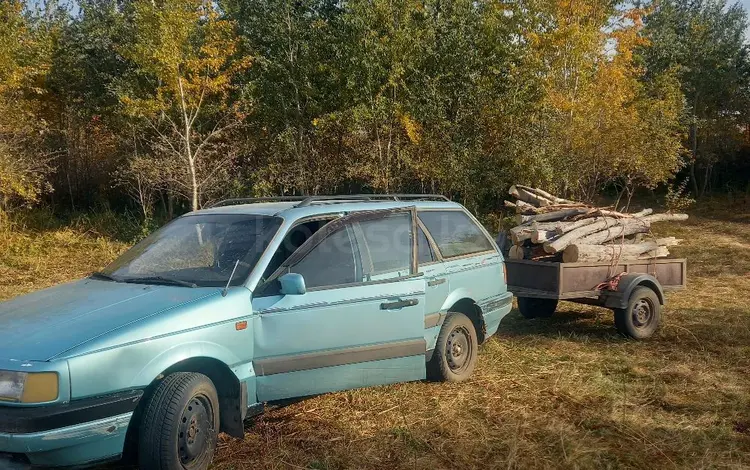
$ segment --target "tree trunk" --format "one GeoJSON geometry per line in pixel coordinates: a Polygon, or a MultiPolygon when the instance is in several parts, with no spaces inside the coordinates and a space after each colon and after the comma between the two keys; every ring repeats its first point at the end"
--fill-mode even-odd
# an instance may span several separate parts
{"type": "Polygon", "coordinates": [[[563,253],[563,262],[610,262],[618,260],[631,260],[638,259],[644,254],[653,252],[658,255],[658,249],[661,247],[673,246],[678,244],[680,240],[670,237],[634,244],[591,245],[581,244],[573,244],[568,246],[563,253]]]}
{"type": "Polygon", "coordinates": [[[596,221],[590,224],[582,226],[563,235],[554,241],[545,244],[544,246],[547,253],[553,254],[563,250],[569,245],[581,238],[603,229],[611,228],[618,224],[618,220],[631,220],[629,219],[616,219],[608,217],[599,217],[596,221]]]}

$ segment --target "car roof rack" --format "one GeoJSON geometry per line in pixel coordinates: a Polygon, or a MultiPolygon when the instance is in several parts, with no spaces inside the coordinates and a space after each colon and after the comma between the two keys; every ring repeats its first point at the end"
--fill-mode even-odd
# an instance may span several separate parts
{"type": "Polygon", "coordinates": [[[293,207],[306,207],[316,203],[330,203],[364,202],[401,201],[451,201],[446,196],[435,194],[357,194],[353,195],[327,195],[305,196],[282,196],[270,197],[238,198],[228,199],[220,201],[210,206],[210,208],[222,207],[234,205],[248,204],[266,202],[299,202],[293,207]]]}

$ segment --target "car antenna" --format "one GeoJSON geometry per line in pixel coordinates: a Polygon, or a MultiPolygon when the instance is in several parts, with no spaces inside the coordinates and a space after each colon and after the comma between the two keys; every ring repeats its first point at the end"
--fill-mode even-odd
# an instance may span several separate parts
{"type": "Polygon", "coordinates": [[[239,258],[236,262],[225,287],[222,292],[222,297],[226,297],[228,293],[228,289],[229,287],[236,270],[240,261],[239,258]]]}

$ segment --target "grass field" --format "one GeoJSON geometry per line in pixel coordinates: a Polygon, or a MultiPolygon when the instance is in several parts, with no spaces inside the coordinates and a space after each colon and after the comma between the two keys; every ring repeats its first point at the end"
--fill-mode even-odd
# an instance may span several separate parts
{"type": "MultiPolygon", "coordinates": [[[[312,468],[316,469],[477,468],[750,468],[750,204],[746,202],[730,209],[696,211],[685,224],[657,226],[658,233],[684,238],[683,246],[674,249],[674,255],[689,258],[689,289],[669,295],[662,330],[651,340],[639,343],[616,336],[610,311],[563,303],[553,319],[525,321],[515,311],[502,322],[499,333],[482,347],[477,368],[471,380],[462,384],[412,383],[327,395],[269,412],[247,423],[244,442],[221,436],[214,469],[312,468]]],[[[0,300],[81,276],[104,265],[128,245],[85,221],[34,231],[19,225],[0,233],[6,239],[0,247],[0,300]]]]}

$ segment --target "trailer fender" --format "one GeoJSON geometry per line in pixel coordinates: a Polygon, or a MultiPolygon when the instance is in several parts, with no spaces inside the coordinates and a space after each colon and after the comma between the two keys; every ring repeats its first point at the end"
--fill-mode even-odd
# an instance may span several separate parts
{"type": "Polygon", "coordinates": [[[643,286],[651,288],[657,295],[660,304],[664,306],[664,292],[659,282],[654,276],[644,273],[633,273],[624,275],[619,280],[617,291],[607,291],[602,294],[604,297],[604,305],[609,308],[615,308],[622,309],[627,308],[630,296],[635,288],[639,286],[643,286]]]}

